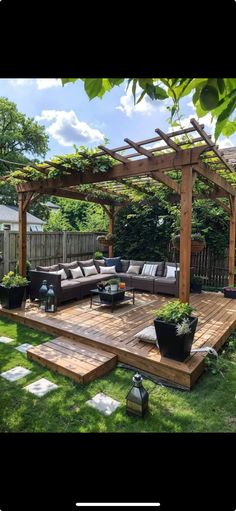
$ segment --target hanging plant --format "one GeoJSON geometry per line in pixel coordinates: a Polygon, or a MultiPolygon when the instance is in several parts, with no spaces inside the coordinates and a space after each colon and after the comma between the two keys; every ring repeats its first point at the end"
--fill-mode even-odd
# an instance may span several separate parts
{"type": "MultiPolygon", "coordinates": [[[[191,252],[192,254],[201,252],[205,247],[206,246],[205,237],[199,233],[195,233],[191,235],[191,252]]],[[[178,251],[180,250],[180,235],[178,234],[173,237],[172,240],[173,247],[178,251]]]]}
{"type": "Polygon", "coordinates": [[[106,235],[101,235],[97,236],[97,240],[100,244],[105,246],[109,246],[113,245],[114,241],[115,241],[116,237],[114,234],[110,234],[110,233],[106,235]]]}

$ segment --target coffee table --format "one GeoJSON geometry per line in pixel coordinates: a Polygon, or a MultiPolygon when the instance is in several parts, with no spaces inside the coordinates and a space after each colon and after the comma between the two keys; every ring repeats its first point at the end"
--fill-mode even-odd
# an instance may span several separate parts
{"type": "Polygon", "coordinates": [[[94,289],[90,290],[90,309],[94,305],[100,306],[103,305],[110,306],[113,313],[115,306],[128,301],[135,303],[135,289],[131,287],[127,287],[124,289],[119,289],[116,291],[105,291],[107,290],[99,291],[98,289],[94,289]],[[129,296],[126,296],[125,293],[128,291],[133,293],[129,296]]]}

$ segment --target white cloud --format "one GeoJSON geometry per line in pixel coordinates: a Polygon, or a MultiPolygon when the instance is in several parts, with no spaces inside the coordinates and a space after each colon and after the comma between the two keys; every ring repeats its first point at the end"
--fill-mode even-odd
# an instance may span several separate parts
{"type": "Polygon", "coordinates": [[[40,90],[49,88],[53,87],[57,87],[61,85],[61,80],[59,79],[36,79],[36,84],[38,89],[40,90]]]}
{"type": "Polygon", "coordinates": [[[218,141],[219,148],[220,148],[234,147],[234,145],[230,139],[225,137],[225,138],[222,139],[218,141]]]}
{"type": "Polygon", "coordinates": [[[46,121],[48,122],[53,121],[46,130],[57,142],[63,146],[71,146],[74,144],[79,144],[94,143],[98,144],[104,141],[105,135],[99,130],[91,127],[85,122],[79,120],[76,114],[73,110],[68,111],[50,110],[43,110],[40,116],[34,117],[38,121],[46,121]]]}
{"type": "Polygon", "coordinates": [[[15,87],[20,86],[28,86],[33,84],[34,82],[34,80],[32,79],[27,79],[29,78],[24,79],[20,78],[21,79],[11,79],[9,80],[10,84],[11,85],[15,87]]]}
{"type": "MultiPolygon", "coordinates": [[[[129,88],[126,92],[126,94],[121,97],[120,100],[120,105],[115,107],[116,109],[120,110],[126,115],[129,117],[132,117],[133,113],[141,113],[146,115],[150,115],[155,109],[154,104],[153,104],[151,99],[147,98],[147,96],[144,96],[140,103],[134,105],[134,101],[131,87],[129,87],[129,88]]],[[[137,90],[137,98],[139,95],[142,91],[142,89],[138,87],[137,90]]]]}

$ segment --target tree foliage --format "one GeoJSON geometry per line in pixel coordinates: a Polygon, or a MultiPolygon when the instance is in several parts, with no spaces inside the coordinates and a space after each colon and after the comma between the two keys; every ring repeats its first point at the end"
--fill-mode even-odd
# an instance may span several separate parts
{"type": "Polygon", "coordinates": [[[61,208],[55,212],[51,210],[46,226],[43,228],[47,231],[106,231],[108,227],[108,220],[107,216],[100,205],[95,204],[84,201],[65,199],[58,199],[60,198],[54,200],[58,205],[61,208]]]}
{"type": "MultiPolygon", "coordinates": [[[[170,97],[172,104],[168,107],[170,114],[169,122],[173,125],[181,125],[181,119],[180,100],[189,94],[193,94],[192,99],[196,115],[200,118],[210,112],[213,120],[215,119],[216,123],[215,132],[216,141],[221,134],[228,137],[232,135],[236,130],[236,118],[234,114],[236,107],[236,78],[132,78],[128,80],[128,87],[131,87],[135,103],[139,103],[146,95],[153,100],[164,100],[170,97]],[[137,91],[141,89],[141,92],[137,98],[137,91]]],[[[110,91],[115,87],[126,81],[126,78],[80,78],[84,84],[84,89],[90,100],[96,97],[102,98],[106,92],[110,91]]],[[[74,82],[78,79],[68,79],[64,78],[61,83],[64,85],[69,82],[74,82]]]]}
{"type": "MultiPolygon", "coordinates": [[[[45,131],[45,127],[41,126],[33,119],[19,112],[15,103],[11,102],[6,98],[0,96],[0,159],[6,160],[10,162],[27,164],[28,160],[27,156],[34,157],[44,157],[48,149],[48,136],[45,131]]],[[[17,205],[17,194],[14,186],[5,181],[0,181],[0,199],[2,204],[17,205]]],[[[3,176],[16,169],[16,165],[10,163],[6,163],[0,160],[0,176],[3,176]]],[[[38,205],[30,208],[33,213],[40,212],[43,219],[45,210],[38,205]]]]}

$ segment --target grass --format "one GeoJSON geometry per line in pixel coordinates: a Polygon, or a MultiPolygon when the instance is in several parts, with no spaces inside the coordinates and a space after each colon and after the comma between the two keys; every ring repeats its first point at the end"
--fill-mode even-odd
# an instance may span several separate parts
{"type": "Polygon", "coordinates": [[[0,334],[15,339],[10,345],[0,343],[0,372],[6,371],[19,364],[33,371],[28,376],[15,382],[9,382],[0,377],[0,432],[7,432],[236,432],[236,414],[235,410],[236,398],[236,333],[231,336],[229,347],[221,356],[217,364],[212,363],[191,392],[186,392],[163,387],[145,379],[143,384],[149,393],[149,412],[143,419],[127,416],[125,409],[125,398],[131,386],[133,372],[118,367],[106,376],[86,385],[80,385],[43,367],[36,363],[28,361],[26,356],[14,349],[17,345],[27,342],[34,345],[48,341],[51,336],[1,318],[0,323],[0,334]],[[121,402],[121,406],[110,417],[105,417],[95,410],[86,405],[86,401],[94,396],[97,392],[102,392],[121,402]],[[35,396],[23,390],[24,386],[42,377],[47,378],[58,385],[58,389],[41,398],[35,396]]]}

